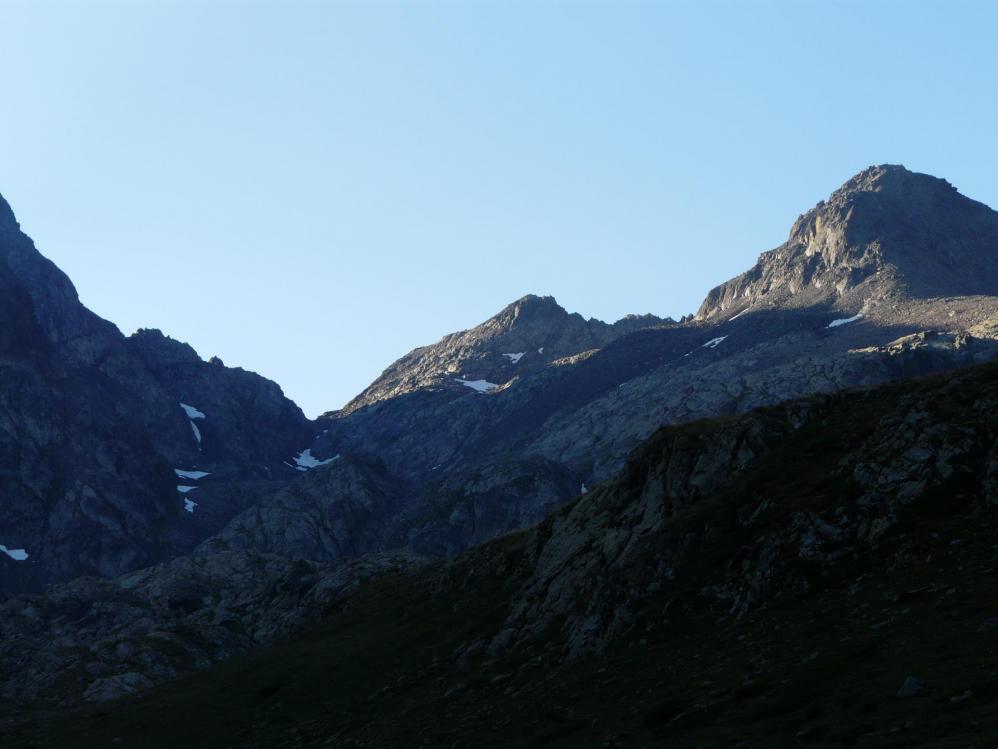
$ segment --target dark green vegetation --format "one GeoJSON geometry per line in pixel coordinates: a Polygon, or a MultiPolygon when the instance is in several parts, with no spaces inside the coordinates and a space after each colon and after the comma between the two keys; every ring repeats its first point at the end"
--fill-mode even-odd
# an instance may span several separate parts
{"type": "Polygon", "coordinates": [[[0,742],[5,747],[261,747],[699,747],[975,747],[998,746],[998,446],[998,367],[990,365],[876,389],[819,397],[734,417],[662,429],[633,454],[622,476],[576,501],[541,524],[414,574],[388,576],[373,582],[290,640],[135,698],[69,712],[38,705],[2,715],[0,742]],[[544,626],[520,628],[502,648],[495,635],[522,622],[511,611],[558,584],[563,591],[598,590],[567,603],[540,598],[527,618],[544,626]],[[552,544],[578,544],[561,571],[572,585],[542,569],[552,544]],[[728,461],[682,473],[676,465],[710,455],[711,445],[728,461]],[[611,555],[605,540],[622,534],[637,542],[611,555]],[[912,697],[896,696],[909,676],[923,684],[912,697]],[[600,633],[580,646],[574,635],[590,626],[600,633]],[[642,502],[646,512],[636,524],[627,517],[642,502]],[[660,520],[645,522],[652,508],[660,520]]]}

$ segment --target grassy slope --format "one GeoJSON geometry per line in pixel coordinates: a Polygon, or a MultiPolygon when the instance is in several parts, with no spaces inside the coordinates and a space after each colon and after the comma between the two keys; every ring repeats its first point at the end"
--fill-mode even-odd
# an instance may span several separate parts
{"type": "MultiPolygon", "coordinates": [[[[261,747],[577,747],[600,746],[753,747],[815,746],[940,747],[998,746],[998,628],[981,625],[998,617],[998,543],[993,515],[980,504],[980,476],[960,476],[912,504],[889,537],[872,552],[823,570],[801,562],[798,572],[809,580],[808,594],[778,598],[736,621],[696,594],[750,538],[735,516],[745,496],[774,496],[780,509],[771,522],[778,525],[796,509],[846,502],[854,487],[832,473],[845,450],[913,392],[940,419],[970,424],[980,417],[967,408],[971,394],[998,381],[994,366],[847,396],[820,425],[808,427],[720,492],[691,507],[669,530],[678,540],[688,527],[712,527],[711,541],[681,572],[676,586],[689,592],[675,603],[674,592],[649,595],[630,636],[605,656],[553,668],[542,646],[493,662],[452,657],[460,644],[496,633],[518,586],[515,559],[524,552],[525,533],[502,538],[428,574],[385,578],[371,585],[311,629],[282,644],[166,686],[142,697],[69,713],[36,708],[7,718],[0,726],[3,747],[261,747]],[[927,680],[925,692],[906,700],[894,696],[907,675],[927,680]],[[902,547],[912,562],[896,564],[902,547]],[[956,381],[943,398],[939,388],[956,381]]],[[[710,429],[709,422],[680,428],[710,429]]]]}

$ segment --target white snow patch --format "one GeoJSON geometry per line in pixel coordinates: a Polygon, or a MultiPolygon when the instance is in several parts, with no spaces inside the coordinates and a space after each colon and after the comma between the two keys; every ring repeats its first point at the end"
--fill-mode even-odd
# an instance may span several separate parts
{"type": "Polygon", "coordinates": [[[583,481],[580,488],[580,492],[581,494],[585,494],[588,490],[586,485],[583,481]]]}
{"type": "Polygon", "coordinates": [[[184,500],[184,509],[189,513],[193,514],[198,503],[186,498],[184,500]]]}
{"type": "Polygon", "coordinates": [[[336,455],[326,460],[320,460],[312,456],[310,448],[302,451],[294,459],[297,470],[306,471],[312,468],[327,464],[336,460],[340,455],[336,455]]]}
{"type": "Polygon", "coordinates": [[[849,318],[839,319],[834,320],[826,326],[829,329],[837,327],[851,323],[857,321],[863,317],[862,312],[849,318]]]}
{"type": "Polygon", "coordinates": [[[179,405],[186,413],[189,419],[201,419],[206,418],[206,415],[195,407],[181,402],[179,405]]]}
{"type": "Polygon", "coordinates": [[[519,352],[517,353],[504,353],[503,356],[509,359],[512,364],[517,364],[520,360],[527,352],[519,352]]]}
{"type": "Polygon", "coordinates": [[[29,556],[28,552],[24,549],[9,549],[4,545],[0,544],[0,551],[16,561],[25,561],[29,556]]]}
{"type": "Polygon", "coordinates": [[[460,378],[454,378],[454,381],[473,389],[481,393],[486,393],[498,387],[498,385],[484,380],[473,380],[471,381],[460,378]]]}
{"type": "Polygon", "coordinates": [[[729,322],[737,319],[748,312],[750,308],[746,308],[746,309],[733,316],[729,318],[729,322]]]}
{"type": "Polygon", "coordinates": [[[189,422],[196,440],[200,450],[201,440],[202,440],[200,431],[196,425],[193,420],[189,422]]]}
{"type": "Polygon", "coordinates": [[[174,470],[177,477],[195,480],[198,480],[212,474],[208,472],[202,471],[191,471],[175,468],[174,470]]]}
{"type": "Polygon", "coordinates": [[[728,336],[721,336],[712,339],[701,346],[704,347],[711,348],[715,348],[723,342],[728,336]]]}
{"type": "Polygon", "coordinates": [[[538,354],[543,354],[544,350],[544,347],[541,347],[537,350],[538,354]]]}
{"type": "Polygon", "coordinates": [[[189,492],[198,488],[198,487],[190,485],[177,485],[177,491],[185,494],[189,492]]]}

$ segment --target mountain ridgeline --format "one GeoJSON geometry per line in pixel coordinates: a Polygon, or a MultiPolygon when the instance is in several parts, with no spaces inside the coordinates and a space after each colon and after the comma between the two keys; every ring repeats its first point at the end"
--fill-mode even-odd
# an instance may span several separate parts
{"type": "Polygon", "coordinates": [[[3,692],[8,700],[105,701],[274,642],[326,610],[356,606],[383,616],[376,579],[427,593],[431,630],[448,630],[448,607],[470,606],[492,623],[446,645],[460,664],[509,661],[515,675],[521,652],[540,663],[569,663],[634,642],[644,600],[708,618],[748,616],[778,596],[804,594],[815,581],[788,561],[797,552],[830,570],[836,547],[867,559],[906,513],[907,499],[964,474],[992,482],[993,425],[974,423],[976,388],[991,387],[998,348],[998,212],[961,195],[946,181],[890,165],[869,167],[795,222],[786,243],[763,254],[750,270],[710,291],[696,315],[679,321],[640,314],[610,324],[566,312],[552,297],[525,296],[480,325],[404,355],[344,408],[309,421],[272,381],[215,360],[203,361],[191,347],[150,329],[127,337],[82,306],[69,279],[37,251],[0,198],[0,593],[1,671],[18,670],[3,692]],[[799,477],[808,499],[791,512],[766,501],[796,502],[768,476],[781,461],[809,461],[794,447],[798,434],[820,450],[820,423],[837,419],[839,439],[812,475],[799,477]],[[870,391],[892,399],[881,415],[896,431],[853,416],[881,396],[830,394],[974,366],[976,374],[870,391]],[[960,393],[960,415],[927,410],[907,428],[904,413],[934,393],[960,393]],[[924,468],[909,450],[937,450],[940,443],[953,449],[924,468]],[[479,578],[498,590],[494,608],[467,587],[479,578]],[[702,576],[708,560],[723,561],[723,576],[702,576]]]}

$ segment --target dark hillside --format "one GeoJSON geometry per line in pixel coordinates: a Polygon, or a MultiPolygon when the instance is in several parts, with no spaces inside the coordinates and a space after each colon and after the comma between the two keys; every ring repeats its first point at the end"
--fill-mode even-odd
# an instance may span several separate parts
{"type": "Polygon", "coordinates": [[[37,704],[8,713],[1,729],[7,747],[352,747],[665,746],[688,747],[993,746],[998,733],[998,608],[993,590],[998,568],[998,366],[987,365],[873,389],[808,398],[732,417],[661,429],[633,453],[621,476],[595,489],[533,528],[497,540],[446,563],[379,579],[327,612],[315,626],[284,643],[136,698],[58,715],[37,704]]]}

